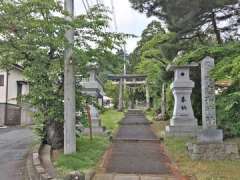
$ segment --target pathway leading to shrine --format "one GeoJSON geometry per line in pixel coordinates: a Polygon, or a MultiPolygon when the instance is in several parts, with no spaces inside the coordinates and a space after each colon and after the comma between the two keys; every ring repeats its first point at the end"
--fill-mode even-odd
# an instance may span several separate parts
{"type": "Polygon", "coordinates": [[[103,174],[98,174],[95,176],[95,180],[146,180],[181,179],[175,177],[176,173],[173,169],[171,162],[168,157],[164,152],[163,148],[159,140],[152,130],[149,122],[141,111],[131,110],[126,114],[125,118],[121,121],[119,130],[116,135],[113,139],[113,144],[108,156],[105,161],[104,165],[105,173],[103,174]]]}

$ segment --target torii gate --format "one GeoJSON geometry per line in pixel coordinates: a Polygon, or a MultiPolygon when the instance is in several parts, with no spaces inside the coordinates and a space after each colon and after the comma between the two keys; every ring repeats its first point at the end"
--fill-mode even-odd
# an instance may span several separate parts
{"type": "Polygon", "coordinates": [[[123,110],[123,85],[124,87],[128,85],[130,86],[143,85],[145,86],[146,94],[146,108],[148,109],[150,106],[150,99],[149,90],[146,79],[147,76],[146,75],[130,74],[121,74],[117,75],[108,75],[109,79],[113,81],[113,84],[119,84],[119,95],[118,110],[121,111],[123,110]]]}

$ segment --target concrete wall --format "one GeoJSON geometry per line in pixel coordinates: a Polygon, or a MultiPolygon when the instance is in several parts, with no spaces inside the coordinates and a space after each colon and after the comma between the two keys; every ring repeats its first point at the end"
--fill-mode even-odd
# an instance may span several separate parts
{"type": "Polygon", "coordinates": [[[33,122],[32,118],[33,114],[29,108],[25,108],[24,106],[21,110],[21,125],[29,125],[33,124],[33,122]]]}

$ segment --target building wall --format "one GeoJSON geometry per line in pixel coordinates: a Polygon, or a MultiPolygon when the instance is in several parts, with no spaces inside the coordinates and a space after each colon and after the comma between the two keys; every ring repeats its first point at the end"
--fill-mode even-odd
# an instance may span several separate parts
{"type": "MultiPolygon", "coordinates": [[[[8,103],[13,104],[17,104],[17,81],[23,81],[25,80],[23,75],[21,71],[17,69],[15,69],[9,72],[8,81],[8,103]]],[[[22,89],[22,93],[23,95],[28,93],[28,85],[23,85],[22,89]]]]}
{"type": "MultiPolygon", "coordinates": [[[[21,71],[17,69],[16,69],[9,71],[8,78],[8,99],[7,103],[9,104],[8,107],[8,118],[6,122],[4,122],[5,113],[6,93],[7,75],[6,71],[2,70],[0,70],[0,75],[4,75],[4,86],[0,86],[0,126],[4,125],[19,125],[21,121],[22,126],[23,125],[32,123],[32,119],[30,111],[30,109],[26,107],[21,108],[17,106],[17,81],[23,81],[25,80],[23,75],[21,71]]],[[[22,95],[25,95],[29,93],[29,85],[22,84],[22,95]]]]}

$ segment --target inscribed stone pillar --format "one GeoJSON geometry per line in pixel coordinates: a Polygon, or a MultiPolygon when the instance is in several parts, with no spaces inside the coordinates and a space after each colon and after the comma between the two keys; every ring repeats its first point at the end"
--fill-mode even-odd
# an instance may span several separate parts
{"type": "Polygon", "coordinates": [[[118,110],[121,111],[123,110],[123,80],[124,79],[120,78],[119,85],[119,99],[118,106],[118,110]]]}
{"type": "Polygon", "coordinates": [[[222,130],[220,130],[216,129],[216,116],[215,95],[215,85],[214,81],[211,77],[210,75],[210,71],[214,68],[214,61],[211,57],[207,57],[202,60],[201,65],[201,74],[202,104],[202,118],[203,130],[198,136],[198,141],[201,142],[221,142],[223,139],[223,134],[222,130]]]}
{"type": "Polygon", "coordinates": [[[197,66],[197,64],[191,64],[193,65],[177,66],[169,66],[168,69],[174,71],[174,81],[172,84],[172,89],[174,97],[174,108],[173,115],[170,121],[170,126],[167,126],[166,129],[167,135],[182,136],[196,136],[197,132],[197,121],[194,115],[191,102],[191,97],[192,89],[194,86],[194,82],[190,79],[189,75],[190,67],[197,66]]]}

